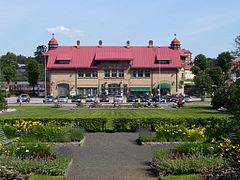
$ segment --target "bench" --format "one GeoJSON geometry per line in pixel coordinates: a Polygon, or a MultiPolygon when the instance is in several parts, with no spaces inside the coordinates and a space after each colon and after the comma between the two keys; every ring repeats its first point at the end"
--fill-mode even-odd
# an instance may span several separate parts
{"type": "Polygon", "coordinates": [[[1,126],[0,128],[0,143],[4,145],[5,145],[9,144],[15,140],[16,139],[8,139],[5,135],[5,134],[1,126]]]}

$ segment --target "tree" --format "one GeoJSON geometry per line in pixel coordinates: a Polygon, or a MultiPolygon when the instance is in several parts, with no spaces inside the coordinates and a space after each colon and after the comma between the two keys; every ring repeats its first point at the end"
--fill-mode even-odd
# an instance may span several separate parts
{"type": "Polygon", "coordinates": [[[238,57],[240,57],[240,35],[239,35],[234,39],[235,43],[235,51],[232,52],[233,56],[238,57]]]}
{"type": "Polygon", "coordinates": [[[211,84],[216,86],[216,88],[217,88],[223,85],[224,79],[221,67],[214,67],[210,69],[209,68],[208,72],[207,72],[212,81],[213,84],[211,84]]]}
{"type": "Polygon", "coordinates": [[[47,47],[44,45],[39,45],[38,47],[37,45],[36,51],[34,53],[35,58],[40,62],[43,62],[43,55],[45,51],[46,53],[47,47]]]}
{"type": "Polygon", "coordinates": [[[39,65],[37,61],[35,60],[29,60],[27,67],[27,69],[28,81],[33,88],[33,92],[35,92],[35,86],[37,85],[40,73],[39,65]]]}
{"type": "Polygon", "coordinates": [[[201,94],[204,101],[205,94],[206,92],[211,93],[212,89],[212,80],[207,73],[204,72],[204,73],[196,75],[194,78],[194,82],[197,88],[199,88],[201,94]]]}
{"type": "Polygon", "coordinates": [[[0,110],[6,109],[7,107],[7,103],[5,99],[0,92],[0,110]]]}
{"type": "Polygon", "coordinates": [[[211,63],[210,62],[208,58],[206,58],[206,56],[202,54],[200,54],[196,56],[193,63],[192,71],[194,75],[198,75],[198,74],[203,72],[204,71],[208,68],[209,68],[211,63]]]}
{"type": "Polygon", "coordinates": [[[8,52],[5,56],[4,54],[0,59],[1,65],[1,71],[5,80],[9,83],[15,76],[16,75],[17,63],[17,56],[13,53],[8,52]]]}
{"type": "Polygon", "coordinates": [[[222,52],[222,53],[218,55],[217,60],[217,65],[222,68],[222,70],[224,74],[224,80],[230,79],[229,78],[229,72],[231,68],[232,64],[233,56],[229,53],[231,52],[222,52]]]}

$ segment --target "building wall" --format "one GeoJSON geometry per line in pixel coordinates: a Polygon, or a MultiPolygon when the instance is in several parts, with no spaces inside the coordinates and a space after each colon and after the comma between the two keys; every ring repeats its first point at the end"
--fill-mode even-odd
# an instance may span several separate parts
{"type": "Polygon", "coordinates": [[[100,93],[100,89],[103,84],[107,85],[112,84],[118,84],[127,85],[129,94],[129,87],[144,87],[157,88],[160,80],[160,83],[167,83],[171,85],[170,93],[173,94],[178,93],[182,93],[181,89],[178,86],[180,79],[180,72],[176,69],[161,69],[159,74],[159,69],[152,69],[151,74],[149,78],[132,78],[130,68],[124,69],[124,78],[104,78],[104,69],[98,69],[98,78],[78,78],[78,69],[65,69],[59,70],[55,69],[48,72],[49,86],[49,93],[47,94],[51,94],[54,96],[58,96],[58,85],[62,83],[69,85],[69,91],[78,93],[78,88],[96,88],[100,93]]]}

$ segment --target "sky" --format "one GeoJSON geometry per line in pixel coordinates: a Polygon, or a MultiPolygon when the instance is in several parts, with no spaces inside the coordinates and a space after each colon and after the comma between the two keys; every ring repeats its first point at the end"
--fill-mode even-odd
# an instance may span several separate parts
{"type": "Polygon", "coordinates": [[[33,56],[38,45],[47,45],[52,36],[51,34],[55,32],[55,37],[58,41],[59,45],[68,46],[76,45],[76,41],[80,40],[82,45],[96,46],[101,38],[103,45],[114,46],[125,45],[127,40],[131,41],[131,45],[139,46],[143,46],[147,45],[149,40],[153,40],[155,46],[168,46],[176,33],[178,38],[181,42],[181,47],[189,50],[193,53],[193,57],[201,53],[209,57],[214,58],[218,56],[221,52],[234,50],[234,38],[240,34],[240,0],[173,0],[169,1],[165,0],[43,0],[39,1],[33,0],[0,0],[0,56],[8,52],[12,52],[18,55],[33,56]]]}

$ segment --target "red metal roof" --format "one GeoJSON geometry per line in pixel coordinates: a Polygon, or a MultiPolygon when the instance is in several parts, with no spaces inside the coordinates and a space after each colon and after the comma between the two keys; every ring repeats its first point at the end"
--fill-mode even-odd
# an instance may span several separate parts
{"type": "Polygon", "coordinates": [[[106,46],[101,46],[103,47],[97,48],[96,53],[95,60],[131,60],[133,59],[132,50],[131,52],[130,48],[122,47],[106,46]]]}
{"type": "Polygon", "coordinates": [[[170,64],[161,64],[160,66],[163,68],[177,68],[181,67],[180,58],[180,49],[172,49],[169,47],[154,47],[150,48],[147,46],[130,46],[129,48],[122,46],[100,46],[102,47],[94,46],[82,46],[78,47],[72,46],[59,46],[58,48],[49,50],[45,53],[48,58],[47,68],[95,68],[94,63],[95,60],[131,60],[132,62],[131,68],[158,68],[159,66],[156,60],[170,60],[170,64]],[[55,60],[71,60],[69,64],[57,64],[55,60]]]}
{"type": "Polygon", "coordinates": [[[171,44],[178,45],[180,45],[180,41],[176,38],[174,38],[171,42],[171,44]]]}

